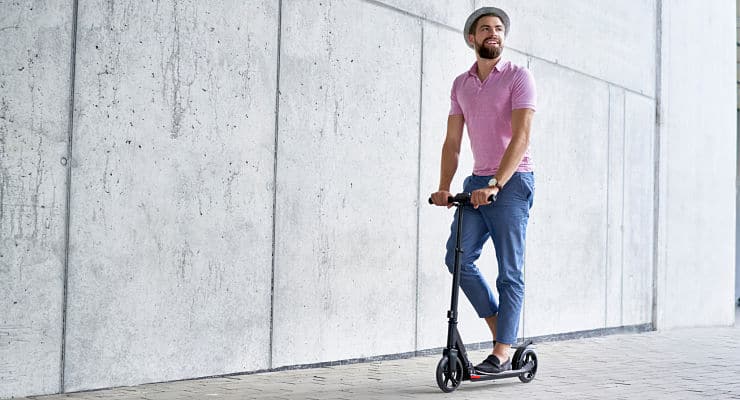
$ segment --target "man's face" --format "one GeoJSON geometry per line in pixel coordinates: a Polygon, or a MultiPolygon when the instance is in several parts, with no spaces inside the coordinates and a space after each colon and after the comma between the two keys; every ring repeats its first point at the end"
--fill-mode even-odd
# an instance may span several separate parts
{"type": "Polygon", "coordinates": [[[495,16],[484,16],[478,20],[475,28],[474,35],[469,35],[469,39],[474,45],[476,52],[481,58],[488,59],[497,59],[501,54],[504,47],[505,31],[505,27],[501,19],[495,16]]]}

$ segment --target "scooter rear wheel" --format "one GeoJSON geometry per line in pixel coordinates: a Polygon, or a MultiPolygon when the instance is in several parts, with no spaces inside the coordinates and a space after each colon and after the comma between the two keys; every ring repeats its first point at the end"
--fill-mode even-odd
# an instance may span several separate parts
{"type": "Polygon", "coordinates": [[[454,370],[451,369],[449,363],[449,358],[444,355],[437,365],[436,376],[437,384],[442,391],[448,393],[452,392],[458,388],[462,382],[463,376],[463,368],[461,359],[458,357],[456,360],[456,364],[454,370]]]}

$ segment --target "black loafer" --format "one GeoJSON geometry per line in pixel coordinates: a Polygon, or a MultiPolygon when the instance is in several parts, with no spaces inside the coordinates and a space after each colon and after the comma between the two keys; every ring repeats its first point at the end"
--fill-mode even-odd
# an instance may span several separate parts
{"type": "Polygon", "coordinates": [[[511,360],[509,357],[505,362],[501,363],[495,355],[491,354],[481,363],[474,367],[476,372],[483,374],[494,374],[506,371],[512,369],[511,360]]]}

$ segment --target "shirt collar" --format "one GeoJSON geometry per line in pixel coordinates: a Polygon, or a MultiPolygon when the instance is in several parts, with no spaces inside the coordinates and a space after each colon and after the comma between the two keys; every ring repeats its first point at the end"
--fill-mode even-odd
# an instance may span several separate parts
{"type": "MultiPolygon", "coordinates": [[[[499,61],[494,67],[493,70],[500,72],[508,65],[509,61],[505,59],[502,57],[499,61]]],[[[478,69],[478,65],[476,60],[473,64],[469,70],[469,74],[473,76],[477,76],[478,69]]]]}

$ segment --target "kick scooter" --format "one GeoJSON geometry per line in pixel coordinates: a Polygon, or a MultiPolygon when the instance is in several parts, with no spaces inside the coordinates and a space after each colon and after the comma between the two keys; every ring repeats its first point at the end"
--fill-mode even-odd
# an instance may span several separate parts
{"type": "MultiPolygon", "coordinates": [[[[528,340],[518,347],[512,359],[512,370],[505,371],[495,374],[481,374],[477,373],[468,357],[462,340],[457,327],[459,287],[460,275],[460,256],[463,251],[461,247],[461,237],[463,214],[463,207],[470,205],[471,194],[463,192],[448,198],[448,202],[457,208],[456,241],[453,276],[451,307],[447,314],[448,318],[448,327],[447,344],[443,351],[443,355],[436,368],[436,380],[439,387],[443,392],[452,392],[458,388],[463,381],[468,380],[474,382],[515,377],[519,378],[522,382],[527,383],[534,379],[538,364],[536,352],[532,346],[533,342],[528,340]]],[[[431,197],[428,202],[432,204],[431,197]]],[[[490,201],[494,200],[491,195],[490,201]]]]}

